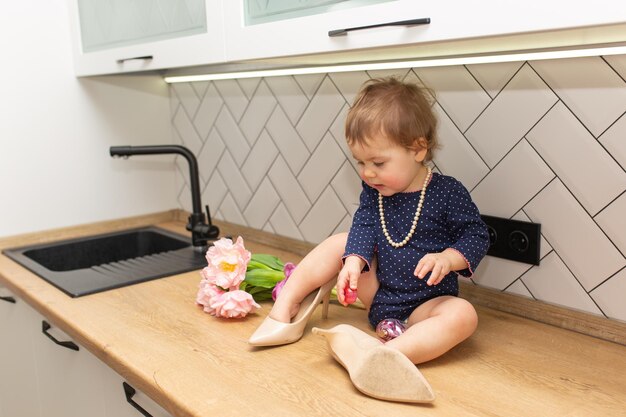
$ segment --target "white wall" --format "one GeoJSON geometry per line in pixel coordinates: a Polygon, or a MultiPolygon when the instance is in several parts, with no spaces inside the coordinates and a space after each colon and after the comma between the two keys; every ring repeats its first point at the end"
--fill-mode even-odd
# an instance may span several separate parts
{"type": "Polygon", "coordinates": [[[171,157],[137,157],[127,161],[111,159],[108,153],[109,146],[170,143],[171,139],[168,90],[160,76],[152,75],[76,79],[73,74],[68,13],[64,0],[24,0],[5,4],[0,15],[0,74],[2,97],[0,101],[0,236],[4,236],[167,210],[176,207],[175,166],[171,157]]]}

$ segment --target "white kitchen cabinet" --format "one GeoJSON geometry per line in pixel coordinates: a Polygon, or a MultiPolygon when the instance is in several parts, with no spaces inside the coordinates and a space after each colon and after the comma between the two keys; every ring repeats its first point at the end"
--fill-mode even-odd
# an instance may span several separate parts
{"type": "MultiPolygon", "coordinates": [[[[78,351],[56,344],[42,332],[42,322],[47,320],[26,303],[0,287],[0,354],[0,417],[141,417],[142,414],[127,401],[123,387],[124,379],[83,347],[78,345],[78,351]]],[[[144,394],[138,392],[132,399],[154,417],[171,417],[166,411],[144,394]]],[[[52,325],[47,332],[60,342],[71,342],[70,338],[52,325]]]]}
{"type": "Polygon", "coordinates": [[[34,310],[5,290],[0,288],[0,312],[0,399],[4,415],[12,417],[33,417],[42,416],[40,408],[34,347],[32,339],[33,335],[32,327],[36,322],[37,318],[34,310]],[[14,302],[10,302],[11,298],[14,302]]]}
{"type": "MultiPolygon", "coordinates": [[[[78,347],[78,351],[67,348],[56,344],[42,332],[42,322],[46,318],[34,312],[35,319],[30,326],[33,333],[35,360],[38,377],[38,385],[42,415],[48,417],[104,417],[104,399],[101,392],[103,381],[99,378],[100,368],[98,361],[86,349],[78,347]]],[[[56,339],[63,342],[72,341],[68,336],[52,326],[48,332],[56,339]]]]}
{"type": "MultiPolygon", "coordinates": [[[[45,417],[139,417],[143,415],[127,401],[123,386],[124,380],[116,373],[83,347],[78,345],[79,351],[64,348],[54,343],[43,335],[35,341],[35,347],[39,380],[42,409],[47,410],[45,417]]],[[[172,417],[166,411],[144,394],[138,391],[131,399],[153,417],[172,417]]],[[[69,337],[53,327],[50,331],[55,338],[61,341],[71,341],[69,337]]]]}
{"type": "Polygon", "coordinates": [[[562,47],[566,48],[621,41],[626,33],[626,14],[622,0],[599,0],[588,2],[525,0],[446,0],[427,2],[407,0],[263,0],[68,0],[76,75],[81,76],[173,69],[196,70],[189,67],[272,59],[271,64],[316,64],[380,60],[396,58],[429,57],[562,47]],[[383,26],[390,23],[429,18],[429,24],[383,26]],[[329,31],[359,28],[378,25],[369,29],[351,30],[340,36],[329,37],[329,31]]]}
{"type": "Polygon", "coordinates": [[[67,0],[72,36],[75,72],[79,76],[145,71],[224,62],[224,41],[223,37],[222,0],[67,0]]]}
{"type": "MultiPolygon", "coordinates": [[[[548,34],[556,30],[615,24],[626,22],[626,10],[622,0],[599,0],[592,2],[572,2],[564,0],[547,1],[539,0],[444,0],[427,2],[411,0],[400,0],[337,10],[256,24],[248,24],[245,15],[246,11],[242,0],[225,0],[223,4],[225,26],[226,60],[233,61],[314,54],[396,46],[415,45],[415,53],[419,55],[421,45],[444,41],[492,37],[533,32],[548,34]],[[329,37],[328,31],[367,26],[418,18],[430,18],[430,24],[410,26],[390,26],[351,31],[342,36],[329,37]]],[[[535,46],[540,48],[543,38],[537,38],[535,46]]],[[[372,51],[368,59],[376,59],[376,51],[372,51]]]]}
{"type": "MultiPolygon", "coordinates": [[[[123,385],[126,381],[119,375],[109,367],[103,364],[101,371],[104,383],[103,392],[105,403],[106,417],[140,417],[142,414],[127,401],[123,385]]],[[[153,417],[171,417],[171,415],[147,396],[141,392],[137,390],[131,400],[137,404],[153,417]]]]}

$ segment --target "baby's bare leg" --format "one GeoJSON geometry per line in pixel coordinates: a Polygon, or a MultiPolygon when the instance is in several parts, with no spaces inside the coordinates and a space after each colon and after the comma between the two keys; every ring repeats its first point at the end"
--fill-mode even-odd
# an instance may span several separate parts
{"type": "Polygon", "coordinates": [[[426,362],[440,356],[473,334],[477,326],[477,315],[473,306],[466,300],[451,296],[442,296],[430,300],[421,305],[413,311],[408,321],[408,327],[404,334],[390,341],[385,345],[397,349],[403,353],[415,364],[426,362]]]}
{"type": "Polygon", "coordinates": [[[301,301],[309,294],[334,278],[341,268],[341,258],[344,252],[347,238],[347,234],[343,233],[329,237],[307,254],[297,266],[284,286],[269,315],[273,319],[283,322],[288,322],[297,314],[301,301]]]}
{"type": "MultiPolygon", "coordinates": [[[[301,301],[310,293],[336,277],[341,267],[341,258],[344,252],[347,239],[347,233],[341,233],[327,238],[304,257],[292,274],[283,288],[269,315],[273,319],[283,322],[288,322],[297,314],[301,301]]],[[[375,274],[376,268],[375,258],[371,266],[371,270],[361,275],[358,285],[358,297],[368,311],[379,284],[375,274]]]]}

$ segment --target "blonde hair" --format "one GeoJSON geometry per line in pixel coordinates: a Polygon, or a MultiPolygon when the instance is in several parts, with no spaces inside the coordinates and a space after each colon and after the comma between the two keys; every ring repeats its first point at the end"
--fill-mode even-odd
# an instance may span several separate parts
{"type": "Polygon", "coordinates": [[[437,130],[437,120],[428,97],[435,97],[431,90],[414,84],[401,81],[393,77],[385,78],[372,79],[364,83],[347,115],[345,127],[345,135],[349,144],[364,144],[378,135],[382,135],[392,142],[409,149],[425,146],[428,150],[425,162],[432,160],[432,151],[438,147],[437,130]],[[425,144],[420,139],[425,138],[425,144]]]}

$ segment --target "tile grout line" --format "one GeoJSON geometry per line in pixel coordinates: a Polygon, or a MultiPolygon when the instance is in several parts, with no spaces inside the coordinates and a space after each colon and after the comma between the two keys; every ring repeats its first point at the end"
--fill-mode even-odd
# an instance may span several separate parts
{"type": "Polygon", "coordinates": [[[624,265],[620,268],[614,273],[598,284],[587,292],[591,297],[591,293],[606,283],[621,272],[625,270],[626,270],[626,265],[624,265]]]}
{"type": "MultiPolygon", "coordinates": [[[[282,204],[285,208],[285,210],[295,226],[298,233],[301,237],[303,237],[301,232],[298,226],[298,224],[295,220],[292,213],[290,212],[288,208],[284,203],[282,199],[279,203],[274,209],[268,220],[269,221],[271,225],[271,219],[276,212],[280,206],[282,204]]],[[[272,186],[276,189],[278,189],[269,176],[268,175],[268,180],[272,186]]],[[[276,160],[279,157],[277,156],[276,160]]]]}
{"type": "Polygon", "coordinates": [[[337,171],[333,176],[333,178],[329,181],[329,185],[337,195],[339,198],[339,200],[348,214],[349,216],[350,212],[350,209],[344,204],[343,199],[340,198],[337,191],[333,185],[332,183],[334,180],[339,174],[339,173],[345,164],[349,165],[351,170],[354,171],[354,169],[350,163],[346,160],[344,160],[340,167],[337,171]]]}
{"type": "MultiPolygon", "coordinates": [[[[240,167],[241,169],[245,166],[249,159],[253,157],[253,152],[261,136],[266,129],[267,121],[266,121],[261,129],[254,142],[255,143],[250,146],[250,149],[243,161],[240,167]]],[[[277,104],[275,104],[274,108],[271,113],[272,114],[277,104]]],[[[268,135],[269,137],[269,131],[268,133],[267,131],[268,135]]],[[[278,151],[278,146],[277,149],[278,151]]]]}
{"type": "MultiPolygon", "coordinates": [[[[597,141],[601,134],[606,131],[608,127],[601,132],[597,137],[590,129],[570,107],[548,82],[544,79],[538,71],[529,63],[529,66],[533,71],[548,87],[558,98],[563,105],[571,114],[584,128],[593,138],[597,141]]],[[[615,123],[622,116],[616,118],[613,122],[609,124],[609,127],[615,123]]]]}
{"type": "Polygon", "coordinates": [[[616,73],[618,77],[620,77],[626,84],[626,79],[608,62],[605,57],[606,56],[600,56],[601,59],[616,73]]]}
{"type": "MultiPolygon", "coordinates": [[[[205,137],[204,139],[198,130],[194,122],[195,115],[197,114],[201,106],[202,102],[202,100],[198,99],[199,103],[196,110],[195,111],[193,116],[190,116],[181,100],[181,102],[183,110],[188,120],[199,139],[202,144],[200,148],[203,146],[206,139],[205,137]]],[[[185,140],[185,138],[179,133],[179,134],[184,144],[185,140]]],[[[195,93],[197,97],[197,93],[196,93],[194,88],[190,85],[190,87],[194,92],[195,93]]],[[[191,83],[186,83],[189,84],[193,84],[191,83]]]]}
{"type": "MultiPolygon", "coordinates": [[[[256,193],[263,182],[263,180],[261,180],[259,184],[256,188],[256,192],[254,191],[253,190],[248,181],[246,177],[242,173],[242,177],[250,189],[252,193],[252,196],[248,202],[247,202],[245,207],[243,208],[242,213],[246,211],[249,207],[256,194],[256,193]]],[[[277,148],[277,153],[274,157],[269,165],[270,167],[265,173],[264,178],[267,178],[269,181],[269,175],[267,175],[269,171],[276,161],[280,154],[280,152],[277,148]]],[[[271,182],[270,183],[276,192],[279,198],[279,202],[282,202],[282,199],[271,182]]]]}
{"type": "Polygon", "coordinates": [[[603,227],[597,222],[596,217],[602,211],[603,211],[612,204],[623,195],[626,193],[626,190],[624,190],[615,198],[602,209],[594,216],[591,217],[591,219],[601,231],[607,239],[622,256],[622,257],[626,258],[626,254],[622,252],[622,251],[619,246],[615,243],[611,237],[607,235],[607,234],[603,227]]]}
{"type": "MultiPolygon", "coordinates": [[[[608,317],[596,302],[590,294],[582,284],[576,274],[572,271],[570,267],[563,259],[556,249],[551,245],[554,249],[551,253],[553,252],[559,259],[565,267],[570,273],[582,289],[583,291],[604,316],[604,317],[608,318],[608,317]]],[[[570,308],[575,308],[573,307],[567,306],[570,308]]]]}
{"type": "MultiPolygon", "coordinates": [[[[566,263],[558,252],[554,245],[552,244],[548,238],[541,234],[541,235],[548,243],[551,246],[552,250],[548,252],[545,256],[541,258],[541,260],[545,259],[549,255],[554,252],[554,253],[561,261],[566,268],[571,274],[583,290],[598,308],[602,313],[606,317],[608,317],[600,307],[590,295],[590,291],[587,292],[586,288],[582,285],[576,274],[571,270],[570,266],[566,263]]],[[[524,211],[524,212],[532,221],[532,217],[530,216],[524,211]]],[[[551,182],[552,182],[558,179],[556,176],[551,182]]],[[[613,274],[606,279],[608,279],[615,274],[613,274]]],[[[602,281],[606,283],[606,280],[602,281]]],[[[596,286],[594,289],[598,287],[596,286]]]]}
{"type": "Polygon", "coordinates": [[[492,106],[496,99],[501,93],[510,83],[524,67],[528,63],[525,60],[524,62],[504,85],[498,93],[484,109],[480,113],[475,119],[472,123],[470,123],[465,131],[461,131],[464,136],[472,127],[485,111],[492,106]]]}

